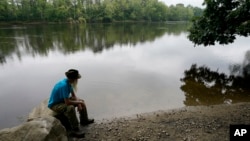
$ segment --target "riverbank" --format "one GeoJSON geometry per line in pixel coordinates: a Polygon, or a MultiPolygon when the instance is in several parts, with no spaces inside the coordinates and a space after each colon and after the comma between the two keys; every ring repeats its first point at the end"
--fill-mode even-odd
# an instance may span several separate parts
{"type": "Polygon", "coordinates": [[[229,141],[229,128],[230,124],[250,124],[250,103],[238,103],[240,104],[224,105],[204,106],[184,107],[184,108],[167,111],[159,111],[151,113],[136,115],[133,117],[127,117],[110,120],[99,121],[96,123],[82,128],[85,133],[85,138],[80,139],[72,138],[71,137],[70,141],[134,141],[164,141],[168,140],[173,141],[216,141],[214,140],[223,141],[229,141]]]}

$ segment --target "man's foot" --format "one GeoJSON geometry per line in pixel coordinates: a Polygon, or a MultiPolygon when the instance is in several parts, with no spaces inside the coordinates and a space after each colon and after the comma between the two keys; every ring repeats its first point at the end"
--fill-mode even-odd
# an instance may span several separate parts
{"type": "Polygon", "coordinates": [[[80,138],[84,138],[85,136],[86,135],[82,132],[80,131],[73,131],[69,133],[70,138],[71,137],[80,138]]]}
{"type": "Polygon", "coordinates": [[[80,127],[76,127],[74,128],[68,132],[68,136],[71,137],[80,138],[84,138],[85,137],[85,133],[84,135],[83,131],[81,131],[80,127]]]}
{"type": "Polygon", "coordinates": [[[81,121],[80,124],[83,126],[94,123],[94,119],[89,119],[85,121],[81,121]]]}

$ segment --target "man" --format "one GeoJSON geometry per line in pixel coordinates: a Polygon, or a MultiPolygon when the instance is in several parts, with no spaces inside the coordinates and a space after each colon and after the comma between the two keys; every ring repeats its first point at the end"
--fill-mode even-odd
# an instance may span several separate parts
{"type": "MultiPolygon", "coordinates": [[[[79,124],[79,122],[76,115],[75,107],[77,107],[80,117],[80,124],[82,125],[86,125],[90,124],[94,122],[94,119],[89,119],[88,117],[86,105],[85,106],[84,100],[78,98],[75,93],[76,88],[78,80],[79,78],[80,80],[81,76],[78,71],[78,70],[73,69],[69,69],[65,74],[67,78],[65,78],[57,83],[55,85],[51,93],[48,104],[48,107],[52,110],[59,114],[64,115],[67,119],[70,125],[71,130],[75,132],[80,131],[79,124]]],[[[80,135],[84,136],[83,134],[80,135]]]]}

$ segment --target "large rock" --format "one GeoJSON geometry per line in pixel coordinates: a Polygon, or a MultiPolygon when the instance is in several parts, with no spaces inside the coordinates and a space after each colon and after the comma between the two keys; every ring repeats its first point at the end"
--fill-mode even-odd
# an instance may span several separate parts
{"type": "Polygon", "coordinates": [[[33,109],[31,113],[29,113],[27,121],[37,118],[42,117],[53,116],[57,113],[55,113],[47,107],[48,103],[48,99],[44,100],[44,101],[39,104],[41,105],[39,105],[33,109]]]}
{"type": "Polygon", "coordinates": [[[44,100],[38,107],[34,108],[32,112],[29,114],[27,122],[24,123],[16,127],[4,129],[0,131],[0,141],[66,141],[68,140],[66,131],[64,127],[58,119],[57,119],[53,116],[54,114],[51,110],[47,108],[47,100],[44,100]]]}
{"type": "Polygon", "coordinates": [[[56,113],[51,110],[47,107],[48,103],[48,98],[46,101],[45,99],[42,103],[41,102],[39,106],[35,107],[32,111],[28,116],[27,122],[28,121],[34,119],[38,117],[44,117],[51,116],[56,117],[67,130],[71,130],[71,128],[70,124],[68,120],[65,116],[66,115],[56,113]]]}

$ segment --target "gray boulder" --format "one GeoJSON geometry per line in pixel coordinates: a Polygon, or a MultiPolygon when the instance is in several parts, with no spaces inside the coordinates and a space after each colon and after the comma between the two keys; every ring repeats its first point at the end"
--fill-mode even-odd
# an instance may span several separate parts
{"type": "Polygon", "coordinates": [[[57,113],[55,113],[47,107],[48,101],[48,99],[44,100],[44,101],[39,104],[41,105],[39,105],[32,110],[31,113],[29,113],[27,120],[27,121],[37,118],[42,117],[53,116],[57,113]]]}
{"type": "Polygon", "coordinates": [[[66,141],[68,140],[66,130],[59,120],[57,119],[53,116],[54,114],[51,110],[47,108],[47,100],[44,100],[38,107],[34,108],[32,112],[30,113],[26,122],[18,126],[11,128],[7,128],[0,131],[0,141],[66,141]]]}

